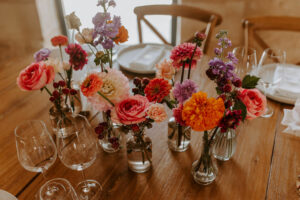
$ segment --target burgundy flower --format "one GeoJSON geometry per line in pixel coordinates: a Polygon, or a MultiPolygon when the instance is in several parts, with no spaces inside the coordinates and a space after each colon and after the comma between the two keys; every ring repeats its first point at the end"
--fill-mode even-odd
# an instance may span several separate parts
{"type": "Polygon", "coordinates": [[[69,54],[70,57],[69,60],[70,65],[73,66],[74,70],[82,70],[82,69],[87,62],[88,61],[87,57],[87,53],[82,49],[80,45],[76,44],[69,44],[65,50],[67,54],[69,54]]]}

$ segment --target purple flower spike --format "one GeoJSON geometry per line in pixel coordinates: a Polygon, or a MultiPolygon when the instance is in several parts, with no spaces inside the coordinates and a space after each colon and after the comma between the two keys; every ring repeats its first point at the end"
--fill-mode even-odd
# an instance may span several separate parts
{"type": "Polygon", "coordinates": [[[216,48],[215,47],[214,52],[216,55],[220,55],[222,52],[222,48],[216,48]]]}
{"type": "Polygon", "coordinates": [[[34,58],[36,62],[38,62],[46,60],[49,56],[51,52],[48,48],[43,48],[41,49],[34,54],[34,58]]]}
{"type": "Polygon", "coordinates": [[[113,45],[113,40],[112,40],[108,38],[106,39],[101,43],[103,47],[103,48],[108,49],[109,49],[113,48],[114,44],[113,45]]]}
{"type": "Polygon", "coordinates": [[[108,5],[112,7],[115,7],[116,6],[116,2],[114,0],[110,0],[108,5]]]}
{"type": "Polygon", "coordinates": [[[182,84],[178,82],[175,85],[173,92],[174,96],[177,100],[178,102],[182,104],[183,103],[192,96],[192,94],[197,92],[197,87],[196,83],[191,80],[188,80],[188,79],[184,81],[183,82],[182,84]]]}
{"type": "Polygon", "coordinates": [[[227,58],[231,61],[233,62],[231,63],[237,64],[238,62],[238,60],[232,52],[228,52],[227,57],[225,58],[227,58]]]}

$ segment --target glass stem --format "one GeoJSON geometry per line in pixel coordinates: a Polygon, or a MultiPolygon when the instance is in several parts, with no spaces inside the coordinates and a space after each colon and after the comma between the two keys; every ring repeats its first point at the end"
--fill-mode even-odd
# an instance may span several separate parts
{"type": "Polygon", "coordinates": [[[82,177],[84,182],[84,187],[87,188],[89,187],[87,183],[86,182],[86,176],[84,170],[81,170],[82,177]]]}

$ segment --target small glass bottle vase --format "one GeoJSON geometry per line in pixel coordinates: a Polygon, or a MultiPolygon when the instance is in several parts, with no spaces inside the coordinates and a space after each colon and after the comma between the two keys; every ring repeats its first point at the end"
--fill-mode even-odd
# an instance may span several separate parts
{"type": "Polygon", "coordinates": [[[121,149],[122,139],[122,131],[121,126],[117,124],[112,122],[111,120],[105,112],[102,113],[103,119],[103,121],[107,123],[107,128],[102,132],[104,133],[98,136],[99,139],[99,143],[103,150],[108,153],[113,153],[117,152],[121,149]]]}
{"type": "Polygon", "coordinates": [[[186,151],[189,147],[190,146],[191,132],[191,128],[186,126],[182,126],[176,122],[174,117],[171,117],[168,122],[168,147],[172,150],[178,152],[182,152],[186,151]]]}
{"type": "Polygon", "coordinates": [[[127,149],[127,153],[128,165],[129,169],[137,173],[143,173],[147,171],[151,168],[152,162],[152,143],[151,139],[147,136],[146,136],[144,132],[138,133],[138,134],[131,132],[131,134],[128,139],[126,145],[127,149]]]}
{"type": "Polygon", "coordinates": [[[215,137],[215,140],[213,146],[213,156],[217,159],[223,161],[228,161],[234,155],[236,148],[236,134],[234,129],[228,129],[228,131],[223,133],[219,129],[215,137]]]}
{"type": "Polygon", "coordinates": [[[203,137],[203,148],[200,159],[195,161],[192,165],[192,169],[191,172],[195,182],[202,185],[207,185],[213,182],[217,176],[218,170],[215,161],[214,157],[212,155],[209,142],[208,139],[208,133],[205,133],[203,137]]]}

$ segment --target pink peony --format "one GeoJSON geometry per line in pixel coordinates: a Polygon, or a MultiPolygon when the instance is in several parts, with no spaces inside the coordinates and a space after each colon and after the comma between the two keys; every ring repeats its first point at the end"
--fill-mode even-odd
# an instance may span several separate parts
{"type": "Polygon", "coordinates": [[[186,126],[186,124],[184,120],[182,119],[182,115],[183,105],[181,104],[180,103],[179,107],[173,109],[173,115],[177,123],[178,123],[182,126],[186,126]]]}
{"type": "Polygon", "coordinates": [[[156,64],[157,72],[156,71],[156,76],[157,78],[161,78],[168,79],[168,80],[172,79],[175,74],[175,69],[170,61],[164,60],[162,63],[158,64],[156,64]]]}
{"type": "Polygon", "coordinates": [[[40,63],[33,63],[21,71],[17,79],[17,84],[21,90],[25,91],[38,90],[42,88],[47,84],[53,81],[55,76],[54,68],[52,66],[48,66],[44,63],[42,62],[38,62],[40,63]]]}
{"type": "MultiPolygon", "coordinates": [[[[187,61],[189,59],[191,59],[196,44],[192,43],[183,43],[173,48],[170,58],[172,61],[173,66],[177,68],[181,68],[183,64],[183,62],[187,61]]],[[[203,54],[200,48],[198,47],[197,47],[192,60],[191,68],[193,68],[196,66],[197,60],[199,60],[202,56],[203,54]]],[[[189,67],[189,63],[187,62],[185,64],[185,68],[187,68],[189,67]]]]}
{"type": "Polygon", "coordinates": [[[156,122],[160,122],[164,121],[167,117],[167,116],[164,106],[161,104],[155,103],[157,104],[152,104],[149,108],[147,112],[148,116],[156,122]]]}
{"type": "MultiPolygon", "coordinates": [[[[105,72],[97,73],[98,77],[99,76],[103,83],[99,91],[112,102],[115,104],[117,104],[128,97],[129,95],[130,90],[129,81],[127,77],[120,71],[115,69],[107,69],[107,73],[105,72]]],[[[98,94],[96,92],[95,94],[89,97],[88,96],[88,101],[91,102],[94,108],[99,111],[106,111],[110,109],[112,109],[112,105],[106,100],[98,94]]]]}
{"type": "Polygon", "coordinates": [[[112,110],[112,120],[117,123],[121,123],[125,125],[128,125],[140,123],[146,120],[147,115],[147,111],[150,103],[146,97],[139,95],[134,95],[136,96],[131,96],[121,102],[117,105],[116,105],[114,110],[112,110]]]}
{"type": "Polygon", "coordinates": [[[267,101],[266,102],[266,97],[257,89],[240,89],[239,92],[238,96],[240,100],[244,103],[247,109],[247,114],[246,119],[250,119],[250,120],[260,116],[265,113],[267,101]]]}

